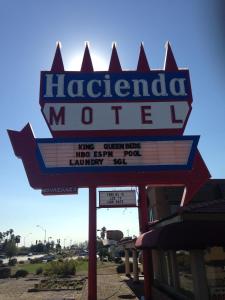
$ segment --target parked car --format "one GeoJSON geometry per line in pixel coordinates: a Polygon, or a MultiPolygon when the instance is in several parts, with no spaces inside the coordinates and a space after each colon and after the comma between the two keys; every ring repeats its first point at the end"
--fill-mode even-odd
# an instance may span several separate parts
{"type": "Polygon", "coordinates": [[[51,255],[46,255],[42,257],[42,262],[46,263],[54,260],[55,259],[55,255],[53,255],[49,254],[51,255]]]}
{"type": "Polygon", "coordinates": [[[30,263],[34,264],[37,263],[41,263],[43,258],[44,257],[39,257],[35,258],[29,258],[27,259],[31,262],[30,263]]]}
{"type": "Polygon", "coordinates": [[[81,257],[88,257],[88,252],[84,251],[83,251],[81,252],[80,252],[78,256],[81,257]]]}

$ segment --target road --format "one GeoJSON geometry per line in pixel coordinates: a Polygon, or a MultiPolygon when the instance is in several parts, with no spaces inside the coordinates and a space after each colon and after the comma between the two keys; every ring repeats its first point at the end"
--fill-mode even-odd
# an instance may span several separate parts
{"type": "MultiPolygon", "coordinates": [[[[23,261],[27,261],[32,258],[32,259],[42,257],[46,255],[44,254],[37,254],[36,256],[36,254],[31,256],[29,255],[30,256],[26,255],[22,256],[17,256],[11,257],[17,259],[18,262],[23,261]]],[[[7,258],[5,259],[1,259],[3,262],[3,264],[8,264],[9,259],[7,258]]]]}

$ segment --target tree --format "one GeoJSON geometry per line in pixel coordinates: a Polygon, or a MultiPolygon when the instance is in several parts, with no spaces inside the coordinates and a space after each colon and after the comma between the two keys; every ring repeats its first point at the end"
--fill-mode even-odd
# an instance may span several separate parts
{"type": "Polygon", "coordinates": [[[15,240],[8,240],[5,245],[4,250],[5,252],[7,257],[10,258],[16,255],[17,253],[17,248],[15,240]]]}
{"type": "Polygon", "coordinates": [[[33,252],[39,253],[43,253],[45,249],[45,245],[40,241],[35,244],[37,245],[33,245],[30,247],[30,251],[33,252]]]}
{"type": "Polygon", "coordinates": [[[46,246],[46,250],[49,254],[49,252],[54,250],[54,241],[50,241],[52,242],[47,242],[45,246],[46,246]]]}
{"type": "Polygon", "coordinates": [[[79,246],[80,249],[86,250],[88,247],[88,241],[83,241],[85,242],[80,242],[78,246],[79,246]]]}
{"type": "Polygon", "coordinates": [[[105,239],[106,233],[106,227],[105,226],[101,228],[101,232],[100,233],[101,239],[105,239]]]}
{"type": "Polygon", "coordinates": [[[15,237],[13,229],[10,229],[5,232],[0,232],[0,242],[2,246],[1,248],[5,253],[7,257],[11,258],[11,257],[16,255],[17,251],[17,245],[20,241],[20,237],[21,236],[17,235],[15,237]]]}
{"type": "Polygon", "coordinates": [[[60,243],[57,243],[55,248],[57,253],[61,252],[61,247],[60,243]]]}
{"type": "Polygon", "coordinates": [[[16,236],[15,237],[15,243],[18,245],[20,242],[20,238],[22,238],[18,235],[16,236]]]}

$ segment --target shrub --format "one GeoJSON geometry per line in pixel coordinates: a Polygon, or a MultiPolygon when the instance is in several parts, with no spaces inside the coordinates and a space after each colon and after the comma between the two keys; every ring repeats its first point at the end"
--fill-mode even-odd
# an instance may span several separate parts
{"type": "Polygon", "coordinates": [[[19,277],[26,277],[28,275],[28,271],[23,269],[18,269],[15,274],[14,277],[18,278],[19,277]]]}
{"type": "Polygon", "coordinates": [[[42,262],[42,258],[43,259],[41,256],[40,258],[36,258],[30,259],[30,263],[33,264],[34,264],[42,262]]]}
{"type": "Polygon", "coordinates": [[[38,267],[36,270],[36,275],[39,275],[43,273],[43,268],[42,267],[38,267]]]}
{"type": "Polygon", "coordinates": [[[1,267],[0,270],[0,277],[1,279],[10,277],[11,275],[11,268],[7,267],[1,267]]]}
{"type": "Polygon", "coordinates": [[[75,275],[76,273],[76,264],[75,260],[70,259],[72,260],[58,261],[53,261],[47,265],[45,272],[45,275],[52,276],[62,277],[66,277],[71,275],[75,275]]]}
{"type": "Polygon", "coordinates": [[[84,258],[83,257],[79,257],[78,255],[77,260],[78,261],[84,261],[84,258]]]}
{"type": "Polygon", "coordinates": [[[11,259],[9,259],[8,265],[11,266],[15,266],[17,263],[17,259],[15,258],[11,259]]]}
{"type": "Polygon", "coordinates": [[[78,256],[77,261],[82,262],[88,261],[88,257],[79,257],[78,256]]]}
{"type": "Polygon", "coordinates": [[[115,263],[121,264],[122,263],[122,259],[119,257],[115,257],[114,260],[115,263]]]}

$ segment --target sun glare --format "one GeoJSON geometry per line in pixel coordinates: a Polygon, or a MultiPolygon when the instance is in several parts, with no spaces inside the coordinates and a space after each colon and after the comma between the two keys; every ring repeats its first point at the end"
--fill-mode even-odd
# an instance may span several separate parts
{"type": "MultiPolygon", "coordinates": [[[[91,51],[91,57],[94,70],[95,71],[106,71],[108,70],[109,62],[105,61],[107,60],[100,55],[95,53],[92,53],[91,51]]],[[[80,54],[73,57],[69,62],[66,68],[66,70],[71,71],[80,71],[81,65],[83,58],[83,53],[80,53],[80,54]]]]}

